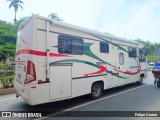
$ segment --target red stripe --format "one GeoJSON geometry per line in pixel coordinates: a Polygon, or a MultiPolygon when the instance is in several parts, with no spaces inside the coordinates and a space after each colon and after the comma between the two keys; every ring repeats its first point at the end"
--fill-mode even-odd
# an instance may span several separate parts
{"type": "Polygon", "coordinates": [[[139,63],[139,69],[138,67],[137,72],[130,72],[126,71],[126,72],[118,70],[114,68],[113,67],[114,70],[119,72],[122,73],[130,75],[135,75],[139,73],[140,73],[141,69],[141,65],[139,63]]]}
{"type": "MultiPolygon", "coordinates": [[[[21,49],[23,50],[19,50],[16,54],[17,55],[24,54],[28,54],[40,56],[47,56],[47,52],[35,51],[36,50],[25,49],[21,49]]],[[[50,53],[49,52],[49,56],[52,57],[70,57],[70,56],[62,54],[50,53]]]]}
{"type": "Polygon", "coordinates": [[[70,57],[70,56],[62,54],[50,53],[49,52],[49,56],[52,57],[70,57]]]}
{"type": "Polygon", "coordinates": [[[33,89],[37,87],[35,86],[30,87],[33,89]]]}
{"type": "Polygon", "coordinates": [[[19,50],[16,54],[16,55],[25,54],[29,54],[41,56],[47,56],[47,53],[46,52],[42,52],[28,49],[21,49],[23,50],[19,50]]]}
{"type": "Polygon", "coordinates": [[[104,72],[107,71],[107,68],[99,64],[98,64],[100,68],[100,70],[96,72],[85,74],[85,76],[96,74],[99,74],[104,72]]]}

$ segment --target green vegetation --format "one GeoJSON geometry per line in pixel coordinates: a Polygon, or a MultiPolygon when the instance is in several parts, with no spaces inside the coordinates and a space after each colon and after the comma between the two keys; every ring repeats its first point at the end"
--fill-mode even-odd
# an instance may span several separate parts
{"type": "Polygon", "coordinates": [[[13,87],[14,72],[13,68],[12,68],[10,63],[0,63],[0,85],[2,88],[6,88],[13,87]]]}
{"type": "Polygon", "coordinates": [[[145,49],[148,61],[149,62],[154,62],[160,60],[160,43],[152,43],[148,41],[147,42],[140,39],[136,39],[138,40],[134,40],[141,43],[144,45],[144,49],[145,49]]]}
{"type": "Polygon", "coordinates": [[[52,12],[52,13],[49,14],[48,17],[55,20],[60,21],[64,21],[64,20],[59,18],[57,14],[52,12]]]}
{"type": "Polygon", "coordinates": [[[12,60],[13,60],[15,52],[16,36],[16,28],[18,27],[10,23],[5,22],[7,21],[1,21],[0,19],[0,62],[1,60],[4,64],[5,63],[7,59],[11,61],[12,60]]]}

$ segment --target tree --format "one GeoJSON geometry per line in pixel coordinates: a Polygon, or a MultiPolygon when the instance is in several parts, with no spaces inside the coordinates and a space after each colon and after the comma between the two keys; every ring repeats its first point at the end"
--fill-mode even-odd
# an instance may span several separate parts
{"type": "Polygon", "coordinates": [[[5,21],[1,21],[0,19],[0,45],[5,45],[3,44],[8,43],[15,44],[16,42],[16,34],[17,30],[15,29],[15,25],[11,24],[12,23],[8,23],[5,21]]]}
{"type": "Polygon", "coordinates": [[[14,21],[16,24],[17,19],[16,18],[16,14],[18,10],[19,7],[21,7],[23,11],[23,7],[20,5],[24,3],[20,0],[6,0],[10,2],[11,2],[9,6],[9,10],[12,6],[14,9],[15,13],[15,17],[14,21]]]}
{"type": "Polygon", "coordinates": [[[15,54],[16,46],[13,44],[7,43],[1,46],[0,47],[0,61],[3,61],[5,63],[7,59],[9,60],[13,60],[15,54]]]}
{"type": "Polygon", "coordinates": [[[144,48],[146,52],[147,56],[148,62],[152,62],[156,61],[160,59],[160,43],[152,43],[149,41],[144,41],[140,39],[139,39],[135,40],[135,41],[139,42],[144,45],[144,48]]]}
{"type": "Polygon", "coordinates": [[[154,54],[148,54],[147,56],[148,62],[151,62],[156,61],[156,56],[155,58],[154,54]]]}
{"type": "Polygon", "coordinates": [[[59,21],[63,21],[64,20],[60,19],[56,13],[50,13],[48,17],[55,20],[59,21]]]}
{"type": "Polygon", "coordinates": [[[13,60],[14,58],[15,51],[16,37],[16,32],[17,30],[15,29],[15,25],[11,23],[5,22],[7,21],[1,21],[0,19],[0,62],[3,61],[5,63],[7,59],[9,60],[13,60]]]}

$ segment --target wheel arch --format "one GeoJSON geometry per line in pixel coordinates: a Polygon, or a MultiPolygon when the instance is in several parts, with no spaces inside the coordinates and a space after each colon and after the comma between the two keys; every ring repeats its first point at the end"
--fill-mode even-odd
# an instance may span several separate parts
{"type": "Polygon", "coordinates": [[[102,80],[96,80],[98,81],[94,81],[91,86],[92,89],[93,84],[98,83],[102,84],[102,90],[104,90],[104,81],[102,80]]]}

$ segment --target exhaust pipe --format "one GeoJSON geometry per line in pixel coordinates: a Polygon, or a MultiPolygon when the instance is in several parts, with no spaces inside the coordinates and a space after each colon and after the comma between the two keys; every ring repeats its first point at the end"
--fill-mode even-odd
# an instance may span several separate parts
{"type": "Polygon", "coordinates": [[[20,96],[17,92],[16,97],[17,98],[20,96]]]}

